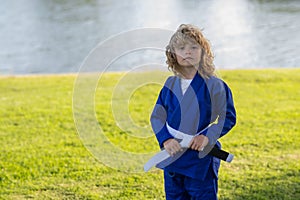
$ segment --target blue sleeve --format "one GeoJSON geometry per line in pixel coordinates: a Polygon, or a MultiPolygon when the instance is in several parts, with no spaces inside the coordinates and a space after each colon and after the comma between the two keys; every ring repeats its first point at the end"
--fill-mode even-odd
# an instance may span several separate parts
{"type": "Polygon", "coordinates": [[[153,132],[155,133],[156,137],[161,148],[163,148],[163,143],[167,140],[171,138],[175,138],[168,132],[166,125],[167,117],[167,106],[165,102],[169,102],[165,100],[167,97],[166,93],[167,93],[169,89],[168,88],[164,86],[160,92],[155,106],[152,112],[150,120],[153,132]]]}
{"type": "Polygon", "coordinates": [[[213,145],[217,142],[218,138],[222,137],[230,131],[236,123],[236,113],[234,105],[232,93],[229,87],[222,81],[222,84],[218,86],[213,88],[214,91],[211,92],[212,108],[212,115],[211,120],[217,119],[217,124],[213,124],[208,130],[203,133],[205,135],[209,138],[209,145],[213,145]]]}

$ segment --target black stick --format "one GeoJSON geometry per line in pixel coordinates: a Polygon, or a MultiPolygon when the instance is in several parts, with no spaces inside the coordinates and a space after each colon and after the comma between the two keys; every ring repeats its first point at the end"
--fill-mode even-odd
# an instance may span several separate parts
{"type": "Polygon", "coordinates": [[[222,160],[230,163],[233,159],[234,155],[227,152],[218,148],[217,146],[214,146],[210,152],[208,154],[212,156],[216,157],[222,160]]]}

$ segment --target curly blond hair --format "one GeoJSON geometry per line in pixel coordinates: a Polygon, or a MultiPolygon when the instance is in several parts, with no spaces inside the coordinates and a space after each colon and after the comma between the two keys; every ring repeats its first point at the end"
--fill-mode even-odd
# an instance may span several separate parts
{"type": "Polygon", "coordinates": [[[180,45],[185,44],[192,39],[193,40],[194,40],[200,45],[202,49],[202,53],[200,62],[199,66],[197,70],[199,74],[200,75],[204,78],[208,78],[212,76],[216,76],[215,71],[215,67],[213,63],[214,56],[211,50],[211,47],[209,42],[203,35],[200,29],[197,27],[193,25],[189,24],[181,24],[171,38],[166,48],[166,52],[168,68],[173,71],[174,75],[181,75],[180,70],[180,66],[177,61],[175,51],[175,47],[177,47],[180,45]]]}

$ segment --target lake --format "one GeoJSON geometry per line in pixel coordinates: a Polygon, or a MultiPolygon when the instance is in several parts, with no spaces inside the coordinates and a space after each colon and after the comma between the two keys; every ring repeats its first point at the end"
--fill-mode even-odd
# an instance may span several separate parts
{"type": "MultiPolygon", "coordinates": [[[[12,0],[1,2],[0,11],[0,75],[64,73],[75,73],[79,71],[81,65],[88,54],[100,43],[128,31],[146,28],[155,28],[175,31],[178,26],[183,23],[189,23],[194,24],[203,29],[204,35],[210,40],[215,56],[215,64],[218,69],[271,68],[277,68],[300,67],[300,1],[296,0],[201,0],[166,0],[162,1],[148,0],[111,0],[107,1],[101,0],[12,0]]],[[[125,70],[131,65],[136,64],[136,55],[132,56],[125,56],[113,66],[112,71],[125,70]]],[[[155,61],[165,62],[164,51],[143,53],[144,57],[159,57],[155,61]]]]}

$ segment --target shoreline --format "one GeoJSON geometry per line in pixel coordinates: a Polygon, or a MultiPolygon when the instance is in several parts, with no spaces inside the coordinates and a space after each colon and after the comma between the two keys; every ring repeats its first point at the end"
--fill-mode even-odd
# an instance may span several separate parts
{"type": "MultiPolygon", "coordinates": [[[[80,72],[72,72],[68,73],[49,73],[29,74],[0,74],[0,78],[23,78],[42,77],[62,77],[67,76],[72,77],[72,76],[76,77],[78,76],[80,72]]],[[[226,69],[217,69],[215,70],[218,75],[219,72],[226,71],[276,71],[295,70],[300,70],[300,67],[289,67],[279,68],[281,67],[275,68],[277,67],[271,68],[262,68],[256,67],[258,68],[246,68],[226,69]]],[[[131,72],[132,73],[137,73],[156,72],[160,72],[158,71],[164,72],[168,72],[172,73],[171,71],[165,70],[144,70],[142,71],[133,71],[135,72],[129,71],[118,71],[98,72],[85,72],[85,74],[111,74],[119,74],[131,72]]]]}

